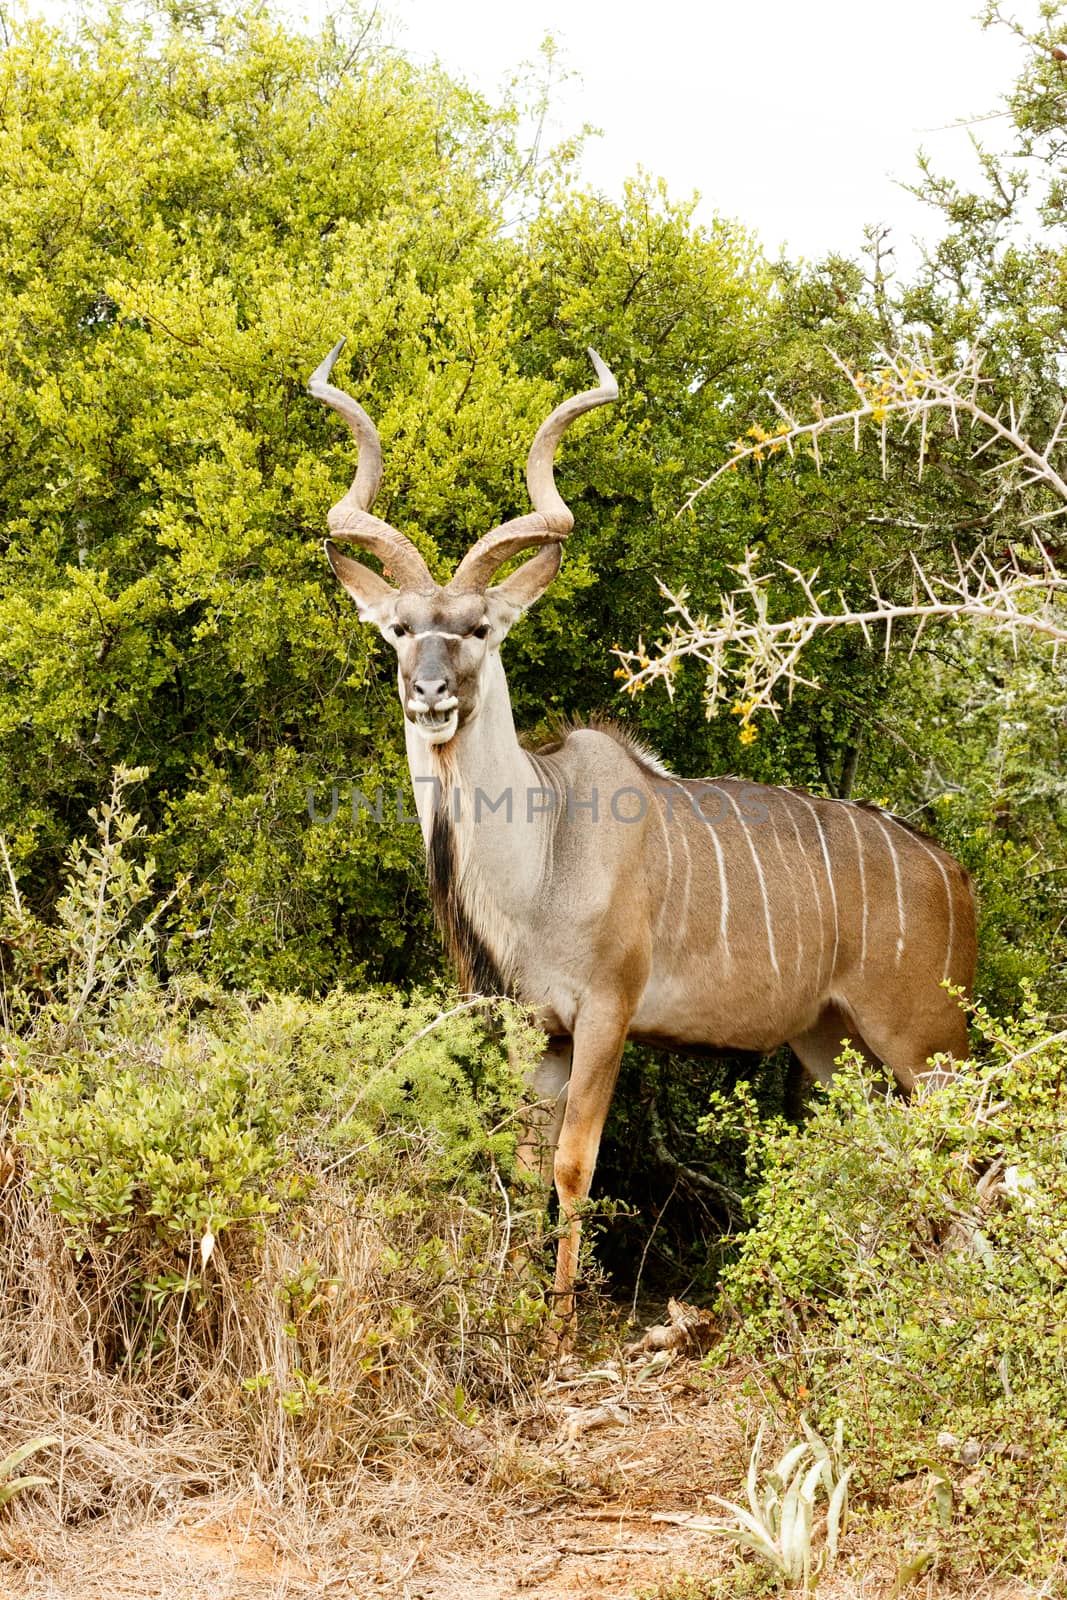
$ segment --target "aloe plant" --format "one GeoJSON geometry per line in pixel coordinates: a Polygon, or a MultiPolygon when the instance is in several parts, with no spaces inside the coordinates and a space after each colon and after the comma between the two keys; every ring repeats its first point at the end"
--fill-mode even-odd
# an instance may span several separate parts
{"type": "Polygon", "coordinates": [[[29,1441],[9,1453],[0,1463],[0,1507],[5,1506],[15,1494],[27,1488],[52,1482],[49,1478],[37,1475],[10,1477],[30,1455],[59,1442],[57,1438],[49,1436],[29,1441]]]}
{"type": "Polygon", "coordinates": [[[806,1591],[811,1591],[820,1572],[831,1569],[837,1558],[840,1537],[847,1515],[847,1488],[853,1468],[842,1465],[843,1424],[839,1419],[830,1445],[802,1418],[805,1439],[792,1446],[760,1483],[760,1458],[765,1430],[761,1423],[750,1458],[746,1482],[748,1508],[717,1496],[709,1497],[734,1517],[734,1525],[706,1520],[691,1524],[704,1532],[722,1535],[763,1558],[784,1582],[802,1583],[806,1591]],[[825,1539],[817,1560],[813,1559],[812,1544],[815,1525],[815,1500],[821,1485],[827,1500],[825,1539]]]}

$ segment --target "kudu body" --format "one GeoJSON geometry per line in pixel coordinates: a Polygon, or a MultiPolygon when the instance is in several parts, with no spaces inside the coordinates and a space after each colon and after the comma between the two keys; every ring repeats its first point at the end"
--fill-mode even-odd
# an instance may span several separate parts
{"type": "Polygon", "coordinates": [[[444,587],[434,582],[413,543],[369,513],[381,472],[377,434],[360,406],[327,382],[340,345],[313,375],[309,391],[345,417],[360,447],[353,489],[329,514],[330,532],[372,551],[396,580],[396,587],[326,541],[331,567],[360,610],[396,649],[409,761],[426,848],[431,895],[464,985],[473,992],[511,993],[530,1007],[551,1041],[532,1082],[539,1104],[528,1120],[519,1159],[556,1185],[563,1225],[555,1289],[566,1326],[572,1317],[582,1203],[587,1197],[624,1044],[628,1037],[668,1047],[768,1052],[787,1041],[813,1079],[826,1081],[846,1037],[909,1090],[935,1054],[961,1059],[967,1052],[966,1023],[942,980],[969,989],[975,964],[974,905],[968,876],[950,855],[879,808],[729,779],[682,781],[617,728],[579,727],[540,752],[523,749],[516,735],[499,646],[509,627],[552,581],[573,519],[554,486],[552,463],[558,439],[574,416],[617,397],[615,382],[594,354],[600,387],[565,402],[542,425],[531,449],[526,476],[535,512],[482,536],[444,587]],[[538,553],[495,587],[489,581],[502,562],[531,545],[538,553]]]}

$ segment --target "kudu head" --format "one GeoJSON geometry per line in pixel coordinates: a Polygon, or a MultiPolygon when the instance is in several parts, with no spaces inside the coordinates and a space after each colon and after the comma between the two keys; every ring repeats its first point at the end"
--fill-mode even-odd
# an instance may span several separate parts
{"type": "Polygon", "coordinates": [[[444,745],[479,712],[487,663],[516,619],[543,593],[560,568],[561,542],[572,529],[574,518],[556,489],[553,472],[554,453],[564,431],[581,413],[618,398],[617,382],[596,353],[589,350],[600,386],[566,400],[551,413],[538,430],[528,455],[526,477],[534,512],[511,520],[483,535],[465,555],[447,584],[437,585],[412,541],[371,513],[382,475],[381,444],[374,424],[357,402],[329,382],[331,371],[345,343],[342,338],[311,376],[308,391],[343,416],[358,446],[358,467],[350,491],[327,513],[332,538],[350,541],[375,556],[395,583],[345,554],[329,538],[324,545],[334,574],[356,602],[361,620],[376,625],[398,655],[400,693],[405,716],[429,745],[444,745]],[[499,583],[490,587],[490,579],[509,558],[530,547],[538,553],[499,583]]]}

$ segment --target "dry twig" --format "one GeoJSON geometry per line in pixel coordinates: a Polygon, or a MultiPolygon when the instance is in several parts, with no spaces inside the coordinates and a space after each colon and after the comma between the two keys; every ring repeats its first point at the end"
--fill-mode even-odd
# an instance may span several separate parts
{"type": "MultiPolygon", "coordinates": [[[[718,619],[692,611],[687,590],[660,589],[668,602],[669,631],[650,652],[640,640],[634,650],[615,649],[625,690],[632,694],[661,679],[673,695],[673,674],[681,660],[695,657],[706,669],[706,714],[714,716],[728,695],[742,720],[742,739],[756,737],[749,721],[757,710],[779,711],[782,688],[790,699],[798,685],[815,683],[800,670],[803,653],[818,634],[846,626],[859,627],[870,645],[875,627],[883,628],[886,656],[890,652],[895,622],[913,624],[912,652],[930,621],[963,620],[987,626],[1017,642],[1027,636],[1051,641],[1054,652],[1067,642],[1067,581],[1045,543],[1031,530],[1032,550],[1013,549],[995,561],[985,548],[965,559],[955,551],[955,572],[931,575],[913,553],[911,594],[903,599],[889,599],[871,574],[871,605],[859,607],[818,587],[818,570],[808,574],[785,562],[778,565],[795,587],[797,603],[790,616],[771,616],[771,573],[757,573],[757,557],[750,549],[735,569],[740,584],[722,598],[718,619]]],[[[939,372],[927,352],[882,353],[873,375],[857,373],[833,356],[856,393],[857,405],[828,415],[816,400],[813,420],[801,421],[771,395],[780,418],[776,430],[749,429],[750,444],[740,440],[731,458],[694,490],[687,507],[728,471],[784,450],[792,457],[803,448],[821,469],[820,439],[827,433],[849,429],[858,450],[862,425],[872,422],[879,430],[883,474],[887,470],[889,421],[903,419],[905,435],[917,425],[920,477],[928,455],[930,418],[946,413],[956,439],[965,427],[978,436],[973,459],[1000,445],[1002,456],[983,469],[1000,480],[993,513],[1036,489],[1050,504],[1019,520],[1027,528],[1067,514],[1067,482],[1053,462],[1067,429],[1066,403],[1042,448],[1022,431],[1023,418],[1010,403],[1006,414],[986,407],[977,348],[948,376],[939,372]]]]}

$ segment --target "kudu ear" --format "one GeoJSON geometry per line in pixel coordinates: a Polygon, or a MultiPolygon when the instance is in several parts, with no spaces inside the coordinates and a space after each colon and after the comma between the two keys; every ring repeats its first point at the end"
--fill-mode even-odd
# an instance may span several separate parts
{"type": "Polygon", "coordinates": [[[398,593],[385,579],[368,567],[344,555],[332,541],[326,539],[324,546],[331,567],[338,580],[355,601],[361,621],[377,622],[376,611],[385,602],[395,600],[398,593]]]}
{"type": "Polygon", "coordinates": [[[536,554],[500,583],[490,588],[486,594],[487,605],[494,623],[506,631],[528,607],[540,597],[558,573],[561,561],[562,545],[556,541],[541,547],[536,554]]]}

